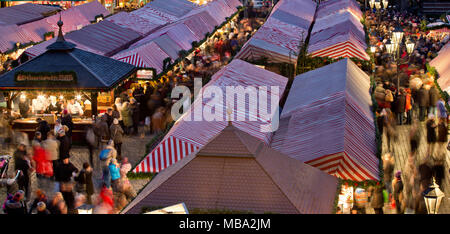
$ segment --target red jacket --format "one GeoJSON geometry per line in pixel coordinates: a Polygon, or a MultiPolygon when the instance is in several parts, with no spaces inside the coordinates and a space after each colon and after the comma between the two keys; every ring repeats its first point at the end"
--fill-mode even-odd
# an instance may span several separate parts
{"type": "Polygon", "coordinates": [[[53,176],[53,173],[52,162],[48,160],[47,161],[46,152],[43,148],[39,147],[34,147],[34,152],[33,159],[36,163],[36,173],[49,177],[53,176]]]}

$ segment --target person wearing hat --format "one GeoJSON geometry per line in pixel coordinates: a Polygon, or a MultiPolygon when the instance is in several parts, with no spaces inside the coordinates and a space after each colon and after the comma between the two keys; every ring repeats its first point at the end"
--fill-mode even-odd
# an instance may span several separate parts
{"type": "Polygon", "coordinates": [[[41,201],[42,202],[38,202],[37,205],[37,214],[43,215],[47,215],[51,213],[50,212],[46,207],[46,203],[41,201]]]}
{"type": "Polygon", "coordinates": [[[403,211],[403,198],[402,194],[403,190],[403,183],[401,177],[401,171],[397,171],[395,174],[395,177],[392,183],[393,183],[393,193],[396,206],[396,208],[397,214],[401,214],[403,211]]]}
{"type": "Polygon", "coordinates": [[[22,190],[18,190],[15,195],[5,203],[5,210],[7,214],[27,214],[27,208],[26,203],[24,200],[24,196],[25,192],[22,190]]]}
{"type": "Polygon", "coordinates": [[[121,152],[122,140],[124,132],[119,123],[119,121],[116,117],[113,121],[113,124],[110,126],[111,138],[114,142],[114,146],[117,152],[117,156],[119,161],[121,161],[121,152]]]}

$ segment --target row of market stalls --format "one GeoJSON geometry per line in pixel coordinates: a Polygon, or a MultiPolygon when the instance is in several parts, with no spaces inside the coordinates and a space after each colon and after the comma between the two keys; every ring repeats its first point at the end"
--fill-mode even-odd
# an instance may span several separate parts
{"type": "Polygon", "coordinates": [[[348,58],[357,58],[363,60],[369,60],[370,58],[366,52],[367,44],[366,46],[365,32],[363,26],[360,21],[363,17],[358,4],[353,0],[329,0],[321,3],[318,8],[316,14],[315,22],[311,32],[308,48],[308,53],[315,57],[326,57],[337,58],[341,57],[348,58]]]}
{"type": "MultiPolygon", "coordinates": [[[[280,120],[275,123],[273,119],[269,122],[259,118],[255,121],[205,121],[195,121],[196,117],[201,117],[197,111],[214,106],[218,100],[197,98],[187,113],[180,118],[160,142],[132,171],[136,173],[147,172],[158,173],[125,209],[121,213],[139,213],[147,207],[166,206],[182,202],[189,208],[248,211],[258,213],[270,212],[277,213],[331,213],[336,196],[336,177],[356,181],[379,180],[379,161],[376,155],[375,129],[373,115],[371,111],[370,78],[349,59],[344,59],[319,69],[302,74],[295,78],[286,102],[281,112],[280,120]],[[280,126],[274,133],[261,131],[261,126],[268,124],[280,126]],[[266,200],[261,194],[270,194],[271,201],[266,200]],[[291,184],[292,188],[287,188],[285,184],[291,184]]],[[[280,87],[279,97],[281,98],[287,83],[287,79],[236,58],[228,65],[215,74],[210,82],[203,88],[201,92],[210,86],[219,86],[223,91],[225,86],[268,86],[275,85],[280,87]]],[[[292,15],[306,9],[305,7],[295,8],[299,4],[282,6],[296,1],[279,1],[268,20],[278,20],[276,11],[288,12],[292,15]]],[[[350,12],[352,3],[345,0],[343,6],[328,8],[328,12],[343,13],[352,24],[357,25],[353,20],[359,11],[350,12]]],[[[265,40],[265,48],[288,48],[281,45],[280,38],[271,41],[273,46],[265,40]]],[[[340,192],[345,194],[339,197],[339,203],[345,203],[350,194],[348,186],[340,192]]],[[[274,50],[260,50],[260,57],[274,58],[274,50]]],[[[230,113],[240,116],[250,116],[248,109],[230,113]]],[[[222,102],[218,106],[222,113],[226,113],[229,107],[222,102]]],[[[290,62],[288,52],[283,59],[270,60],[276,62],[290,62]]],[[[255,43],[255,34],[241,51],[255,43]]],[[[300,28],[291,26],[287,33],[300,28]]],[[[252,105],[244,98],[245,106],[252,105]]],[[[281,23],[278,28],[284,28],[281,23]]],[[[264,30],[264,25],[258,31],[264,30]]],[[[311,19],[315,13],[313,9],[311,19]]]]}
{"type": "Polygon", "coordinates": [[[33,136],[38,124],[37,118],[45,120],[52,126],[64,107],[71,112],[74,125],[72,138],[77,142],[85,142],[85,129],[93,123],[92,116],[104,111],[113,104],[114,90],[136,77],[136,68],[132,65],[77,48],[75,44],[65,40],[62,31],[63,23],[58,21],[59,31],[55,42],[46,47],[46,51],[10,71],[0,76],[0,90],[7,95],[7,107],[14,119],[12,127],[33,136]]]}
{"type": "Polygon", "coordinates": [[[372,105],[369,91],[370,85],[370,78],[349,59],[344,59],[326,66],[300,75],[295,78],[280,117],[280,126],[272,138],[271,147],[279,151],[337,177],[353,181],[378,180],[379,161],[376,155],[375,129],[373,117],[370,107],[372,105]]]}
{"type": "MultiPolygon", "coordinates": [[[[129,48],[113,56],[115,59],[129,63],[142,68],[154,68],[158,74],[163,71],[163,62],[167,57],[173,62],[180,57],[179,51],[189,51],[192,47],[192,42],[199,42],[206,38],[206,33],[212,33],[216,27],[222,24],[229,17],[235,13],[241,4],[238,0],[215,0],[204,5],[188,11],[182,14],[183,16],[176,21],[164,27],[159,29],[130,46],[129,48]]],[[[137,11],[146,11],[145,7],[137,11]]]]}
{"type": "MultiPolygon", "coordinates": [[[[100,22],[67,34],[66,39],[82,48],[95,53],[103,55],[143,68],[153,68],[158,73],[162,71],[164,59],[170,58],[172,62],[179,58],[179,52],[183,50],[187,51],[192,48],[192,42],[198,42],[204,39],[206,33],[210,33],[234,13],[241,4],[238,0],[215,0],[201,6],[186,0],[154,0],[138,10],[130,12],[121,12],[111,16],[100,22]]],[[[44,52],[49,43],[35,46],[25,51],[29,56],[34,57],[44,52]]]]}
{"type": "MultiPolygon", "coordinates": [[[[205,212],[209,210],[222,210],[259,213],[332,213],[337,186],[337,179],[313,167],[269,147],[271,132],[261,132],[261,126],[273,123],[270,120],[263,119],[255,115],[257,121],[233,121],[240,117],[249,118],[250,112],[239,109],[229,111],[231,107],[225,104],[228,94],[225,86],[262,87],[278,86],[279,92],[275,94],[280,98],[287,83],[286,78],[243,61],[236,59],[215,74],[210,82],[201,89],[202,93],[210,87],[217,87],[226,94],[220,98],[197,98],[188,112],[179,119],[155,149],[136,167],[135,172],[159,172],[141,191],[133,201],[121,213],[141,213],[145,208],[167,206],[182,202],[191,210],[199,209],[205,212]],[[228,113],[232,121],[217,121],[195,120],[203,115],[200,110],[213,107],[221,113],[228,113]]],[[[245,99],[237,99],[237,105],[245,106],[256,105],[245,99]]]]}
{"type": "Polygon", "coordinates": [[[306,40],[310,26],[314,18],[316,7],[316,3],[310,0],[280,0],[274,7],[268,19],[242,48],[235,58],[237,58],[249,61],[255,61],[266,57],[269,63],[288,63],[292,64],[296,63],[300,44],[306,40]]]}
{"type": "MultiPolygon", "coordinates": [[[[98,18],[109,15],[109,12],[97,1],[96,1],[74,7],[56,14],[56,13],[62,9],[54,7],[35,4],[24,4],[0,9],[0,54],[17,48],[17,44],[22,45],[32,43],[37,43],[43,41],[56,34],[58,30],[57,23],[60,17],[64,19],[65,24],[63,30],[66,33],[79,29],[90,24],[98,18]]],[[[16,59],[19,54],[12,59],[16,59]]]]}
{"type": "Polygon", "coordinates": [[[447,43],[439,52],[438,56],[436,57],[431,61],[430,62],[430,66],[435,67],[439,75],[439,77],[437,81],[441,89],[450,93],[450,42],[447,42],[447,43]]]}

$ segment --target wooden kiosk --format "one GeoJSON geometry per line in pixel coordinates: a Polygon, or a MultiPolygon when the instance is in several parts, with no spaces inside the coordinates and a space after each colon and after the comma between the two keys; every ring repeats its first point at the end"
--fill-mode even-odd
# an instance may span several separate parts
{"type": "Polygon", "coordinates": [[[37,126],[37,117],[45,120],[52,126],[59,114],[65,109],[72,114],[74,124],[73,141],[83,141],[86,125],[91,124],[94,116],[112,106],[114,102],[114,90],[121,84],[136,76],[136,68],[132,65],[76,48],[75,44],[65,41],[61,30],[63,23],[60,19],[58,23],[59,33],[56,42],[48,46],[46,52],[30,60],[18,67],[0,76],[0,91],[3,91],[7,100],[7,109],[11,110],[12,115],[17,117],[13,125],[13,129],[28,133],[32,138],[37,126]]]}

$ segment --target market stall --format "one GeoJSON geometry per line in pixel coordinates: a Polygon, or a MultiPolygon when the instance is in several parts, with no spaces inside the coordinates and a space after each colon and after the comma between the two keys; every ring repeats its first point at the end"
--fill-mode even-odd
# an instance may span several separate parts
{"type": "Polygon", "coordinates": [[[243,59],[250,61],[255,61],[267,57],[267,61],[273,63],[285,63],[296,64],[300,44],[307,38],[308,30],[313,20],[316,7],[316,3],[309,0],[282,1],[277,3],[270,16],[261,28],[247,42],[236,56],[236,58],[243,59]]]}
{"type": "Polygon", "coordinates": [[[62,21],[58,22],[59,34],[55,42],[49,45],[44,53],[32,59],[18,67],[0,76],[0,90],[6,92],[8,96],[7,107],[16,118],[13,124],[13,128],[33,135],[37,125],[37,118],[45,119],[51,126],[64,109],[72,115],[74,123],[74,141],[83,140],[86,126],[92,123],[92,116],[105,111],[114,103],[114,89],[135,76],[136,70],[134,66],[99,55],[76,48],[76,45],[65,40],[62,34],[62,21]]]}
{"type": "MultiPolygon", "coordinates": [[[[197,109],[212,105],[222,105],[223,113],[227,113],[225,106],[226,94],[222,103],[214,103],[209,99],[196,98],[189,111],[184,114],[174,125],[159,144],[138,164],[134,171],[138,173],[143,172],[158,172],[177,162],[191,153],[196,151],[206,144],[228,125],[228,121],[210,121],[205,120],[197,121],[189,121],[198,118],[197,109]]],[[[245,88],[250,87],[260,87],[279,86],[279,92],[278,94],[280,99],[287,82],[287,78],[257,67],[244,61],[236,59],[216,73],[208,84],[203,88],[201,92],[208,86],[216,86],[225,91],[227,86],[232,86],[236,87],[241,86],[245,88]]],[[[270,125],[271,121],[264,120],[260,117],[255,121],[248,120],[250,116],[255,117],[246,109],[244,110],[234,111],[233,118],[246,119],[246,121],[233,121],[234,126],[263,141],[268,144],[271,136],[271,132],[262,132],[260,127],[270,125]]],[[[245,100],[246,103],[238,103],[243,106],[249,105],[249,101],[245,100]]]]}
{"type": "Polygon", "coordinates": [[[342,60],[315,70],[297,76],[294,81],[280,117],[280,126],[272,138],[271,146],[279,151],[337,177],[354,181],[379,180],[379,160],[376,155],[375,126],[371,110],[370,81],[369,77],[349,59],[342,60]]]}
{"type": "Polygon", "coordinates": [[[350,12],[344,11],[344,12],[331,15],[317,19],[311,32],[311,36],[308,47],[308,52],[314,57],[326,57],[337,58],[341,57],[352,58],[357,58],[363,60],[369,60],[369,56],[365,51],[367,47],[365,40],[365,34],[363,26],[355,15],[350,12]]]}
{"type": "Polygon", "coordinates": [[[442,90],[450,93],[450,42],[446,42],[448,43],[439,51],[439,55],[430,62],[430,66],[435,67],[439,75],[439,77],[437,81],[442,90]]]}

